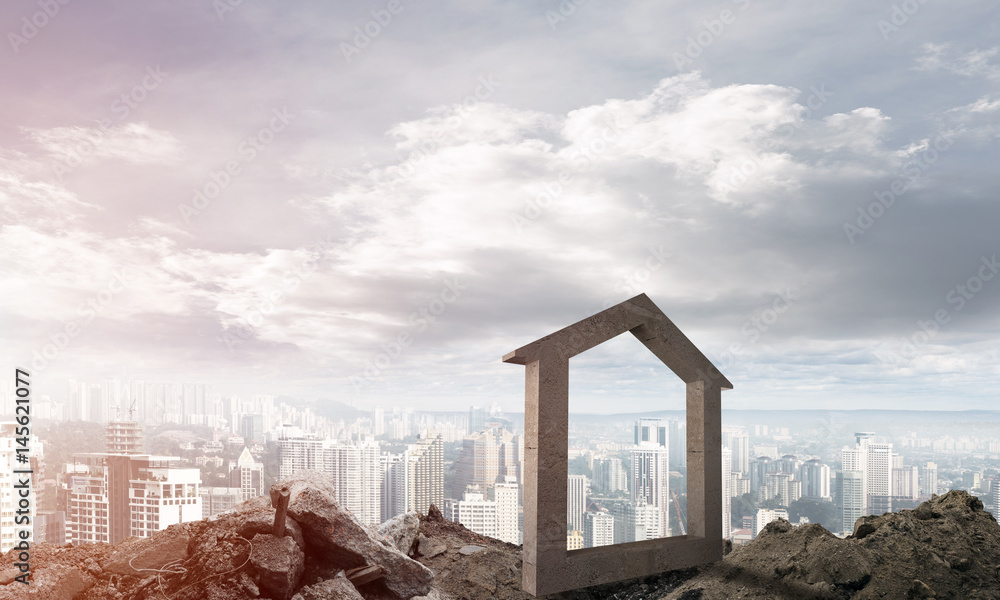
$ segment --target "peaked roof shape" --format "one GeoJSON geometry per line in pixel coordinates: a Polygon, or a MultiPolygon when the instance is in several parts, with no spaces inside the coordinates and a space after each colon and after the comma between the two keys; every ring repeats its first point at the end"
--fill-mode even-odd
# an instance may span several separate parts
{"type": "Polygon", "coordinates": [[[721,390],[734,387],[646,295],[641,294],[506,354],[502,361],[525,366],[525,437],[523,463],[524,532],[522,558],[522,588],[529,593],[538,596],[709,563],[722,559],[722,509],[721,390]],[[686,534],[636,542],[571,551],[567,549],[569,374],[569,359],[627,331],[631,333],[686,383],[686,441],[688,509],[686,534]]]}
{"type": "Polygon", "coordinates": [[[702,380],[717,385],[722,389],[733,390],[733,385],[647,296],[643,293],[519,348],[503,356],[503,362],[524,365],[538,360],[543,353],[553,352],[563,359],[571,358],[603,343],[625,332],[629,331],[682,380],[686,383],[702,380]]]}

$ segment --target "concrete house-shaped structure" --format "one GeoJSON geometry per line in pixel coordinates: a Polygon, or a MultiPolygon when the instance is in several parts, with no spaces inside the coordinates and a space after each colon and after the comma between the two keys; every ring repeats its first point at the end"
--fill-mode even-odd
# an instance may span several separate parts
{"type": "Polygon", "coordinates": [[[502,362],[525,365],[525,400],[523,589],[537,596],[658,573],[722,560],[721,390],[734,387],[645,294],[639,295],[504,355],[502,362]],[[567,551],[568,384],[569,359],[629,331],[686,384],[688,522],[687,535],[616,545],[567,551]]]}

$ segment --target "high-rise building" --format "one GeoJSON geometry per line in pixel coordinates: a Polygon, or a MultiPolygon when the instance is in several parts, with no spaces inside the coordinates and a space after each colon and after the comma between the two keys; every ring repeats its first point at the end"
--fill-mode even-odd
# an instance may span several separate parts
{"type": "Polygon", "coordinates": [[[863,473],[863,514],[881,514],[891,510],[892,484],[892,443],[876,443],[872,432],[855,433],[857,442],[855,448],[844,448],[841,454],[843,471],[857,471],[863,473]]]}
{"type": "Polygon", "coordinates": [[[496,484],[493,488],[493,498],[497,506],[497,539],[514,544],[522,544],[519,523],[519,488],[517,480],[512,476],[506,476],[504,482],[496,484]]]}
{"type": "Polygon", "coordinates": [[[505,477],[512,476],[521,483],[522,447],[520,438],[504,428],[492,427],[467,436],[463,440],[463,445],[455,465],[455,479],[450,495],[455,498],[461,497],[467,487],[473,485],[485,490],[496,483],[504,481],[505,477]]]}
{"type": "Polygon", "coordinates": [[[635,502],[622,500],[614,502],[611,506],[611,513],[614,518],[614,543],[616,544],[655,539],[661,536],[664,526],[662,522],[662,514],[658,507],[652,505],[648,505],[643,501],[635,502]]]}
{"type": "Polygon", "coordinates": [[[831,500],[831,470],[829,466],[823,463],[818,459],[811,459],[803,463],[799,468],[798,477],[802,484],[802,496],[810,499],[821,500],[831,500]]]}
{"type": "Polygon", "coordinates": [[[749,474],[750,453],[749,436],[742,428],[727,428],[723,430],[723,448],[729,448],[732,454],[732,471],[744,474],[749,474]]]}
{"type": "Polygon", "coordinates": [[[445,503],[445,517],[449,520],[460,523],[470,530],[478,534],[494,538],[498,538],[497,523],[497,505],[496,501],[486,500],[481,490],[476,485],[471,487],[463,495],[463,500],[447,499],[445,503]]]}
{"type": "Polygon", "coordinates": [[[229,472],[229,487],[241,489],[240,503],[263,494],[263,463],[257,462],[252,455],[247,447],[244,448],[236,464],[229,472]]]}
{"type": "Polygon", "coordinates": [[[408,480],[409,490],[408,494],[411,499],[408,504],[408,510],[416,510],[426,515],[431,504],[439,507],[443,504],[444,498],[443,438],[432,431],[425,437],[420,439],[414,444],[410,445],[407,451],[408,480]]]}
{"type": "Polygon", "coordinates": [[[642,417],[636,420],[633,430],[633,443],[637,446],[644,443],[650,443],[657,446],[669,448],[669,431],[670,423],[666,419],[642,417]]]}
{"type": "Polygon", "coordinates": [[[338,502],[353,513],[360,522],[367,525],[379,524],[381,515],[381,501],[382,477],[378,444],[369,440],[348,444],[333,440],[299,439],[293,438],[279,440],[279,477],[283,479],[289,477],[302,470],[315,470],[329,475],[332,479],[338,502]]]}
{"type": "Polygon", "coordinates": [[[594,475],[593,486],[595,489],[605,493],[613,493],[619,491],[627,490],[627,475],[623,467],[621,459],[617,457],[604,457],[594,459],[593,471],[594,475]]]}
{"type": "Polygon", "coordinates": [[[115,544],[130,536],[146,537],[173,524],[201,520],[200,469],[180,467],[178,457],[97,453],[74,454],[74,467],[69,484],[69,499],[70,511],[68,518],[73,543],[105,542],[115,544]]]}
{"type": "Polygon", "coordinates": [[[722,452],[722,535],[724,540],[731,538],[732,502],[732,491],[731,489],[733,476],[732,467],[732,452],[730,448],[723,447],[722,452]]]}
{"type": "Polygon", "coordinates": [[[753,536],[757,537],[767,524],[778,519],[788,519],[788,512],[784,509],[779,509],[775,510],[762,508],[758,508],[754,516],[753,525],[753,536]]]}
{"type": "Polygon", "coordinates": [[[144,445],[141,425],[134,421],[116,421],[109,422],[105,428],[105,436],[107,452],[111,454],[141,454],[144,450],[144,445]]]}
{"type": "Polygon", "coordinates": [[[637,503],[641,501],[648,505],[653,505],[660,511],[662,528],[659,536],[664,537],[670,535],[669,524],[670,495],[669,484],[669,449],[647,442],[642,446],[630,450],[631,464],[630,491],[630,499],[637,503]]]}
{"type": "Polygon", "coordinates": [[[671,469],[685,469],[687,465],[686,430],[686,422],[682,420],[671,420],[669,423],[668,433],[669,449],[669,463],[671,469]]]}
{"type": "Polygon", "coordinates": [[[405,453],[395,454],[383,453],[380,458],[380,468],[382,475],[381,504],[381,522],[384,522],[396,516],[407,512],[409,506],[407,468],[407,458],[405,453]]]}
{"type": "Polygon", "coordinates": [[[761,488],[766,486],[767,478],[767,473],[776,472],[778,467],[776,462],[767,456],[758,456],[750,461],[749,471],[750,485],[751,492],[757,493],[761,488]]]}
{"type": "Polygon", "coordinates": [[[842,521],[843,531],[853,533],[854,523],[865,514],[865,472],[857,470],[846,470],[837,473],[838,483],[838,495],[841,499],[842,521]]]}
{"type": "Polygon", "coordinates": [[[780,472],[767,473],[766,485],[760,489],[760,500],[775,500],[779,505],[788,506],[801,497],[801,482],[794,479],[792,473],[780,472]]]}
{"type": "Polygon", "coordinates": [[[583,521],[583,527],[584,547],[588,548],[614,544],[614,519],[612,515],[603,511],[599,512],[591,511],[585,513],[583,521]]]}
{"type": "Polygon", "coordinates": [[[932,462],[927,462],[923,470],[921,477],[921,494],[928,497],[937,493],[938,479],[938,469],[936,463],[932,462]]]}
{"type": "Polygon", "coordinates": [[[243,489],[236,487],[201,487],[199,493],[201,499],[202,511],[202,519],[206,519],[212,516],[226,512],[230,510],[242,502],[243,489]]]}
{"type": "Polygon", "coordinates": [[[583,515],[586,510],[586,504],[588,481],[586,476],[582,475],[568,475],[568,482],[567,509],[567,526],[569,531],[583,531],[583,515]]]}
{"type": "Polygon", "coordinates": [[[906,467],[892,468],[892,498],[900,500],[909,501],[916,500],[919,495],[919,474],[917,466],[906,467]]]}
{"type": "Polygon", "coordinates": [[[470,406],[469,410],[468,427],[468,434],[477,434],[485,428],[486,420],[488,413],[487,409],[477,406],[470,406]]]}

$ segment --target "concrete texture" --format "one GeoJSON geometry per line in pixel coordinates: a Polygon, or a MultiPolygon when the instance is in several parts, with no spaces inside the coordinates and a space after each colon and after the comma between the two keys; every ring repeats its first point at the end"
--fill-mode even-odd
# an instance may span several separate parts
{"type": "Polygon", "coordinates": [[[537,596],[659,573],[722,560],[721,415],[721,390],[734,387],[644,293],[519,348],[503,357],[503,362],[525,366],[524,532],[522,589],[537,596]],[[628,330],[687,385],[688,535],[567,552],[566,541],[569,359],[611,339],[628,330]]]}

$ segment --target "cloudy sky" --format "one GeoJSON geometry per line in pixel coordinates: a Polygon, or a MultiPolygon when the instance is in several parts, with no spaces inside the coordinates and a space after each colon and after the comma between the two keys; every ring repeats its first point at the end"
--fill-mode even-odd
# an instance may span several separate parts
{"type": "MultiPolygon", "coordinates": [[[[987,1],[810,3],[752,0],[712,2],[418,2],[390,0],[344,3],[244,0],[18,1],[0,5],[5,45],[0,51],[0,310],[3,363],[32,366],[38,387],[58,395],[66,379],[117,377],[209,383],[220,393],[262,393],[449,410],[496,403],[508,411],[523,407],[523,367],[500,363],[502,354],[631,296],[645,292],[736,385],[723,402],[729,408],[995,408],[1000,377],[1000,238],[997,194],[1000,123],[1000,7],[987,1]]],[[[639,410],[680,406],[674,378],[627,334],[570,363],[574,411],[639,410]]]]}

